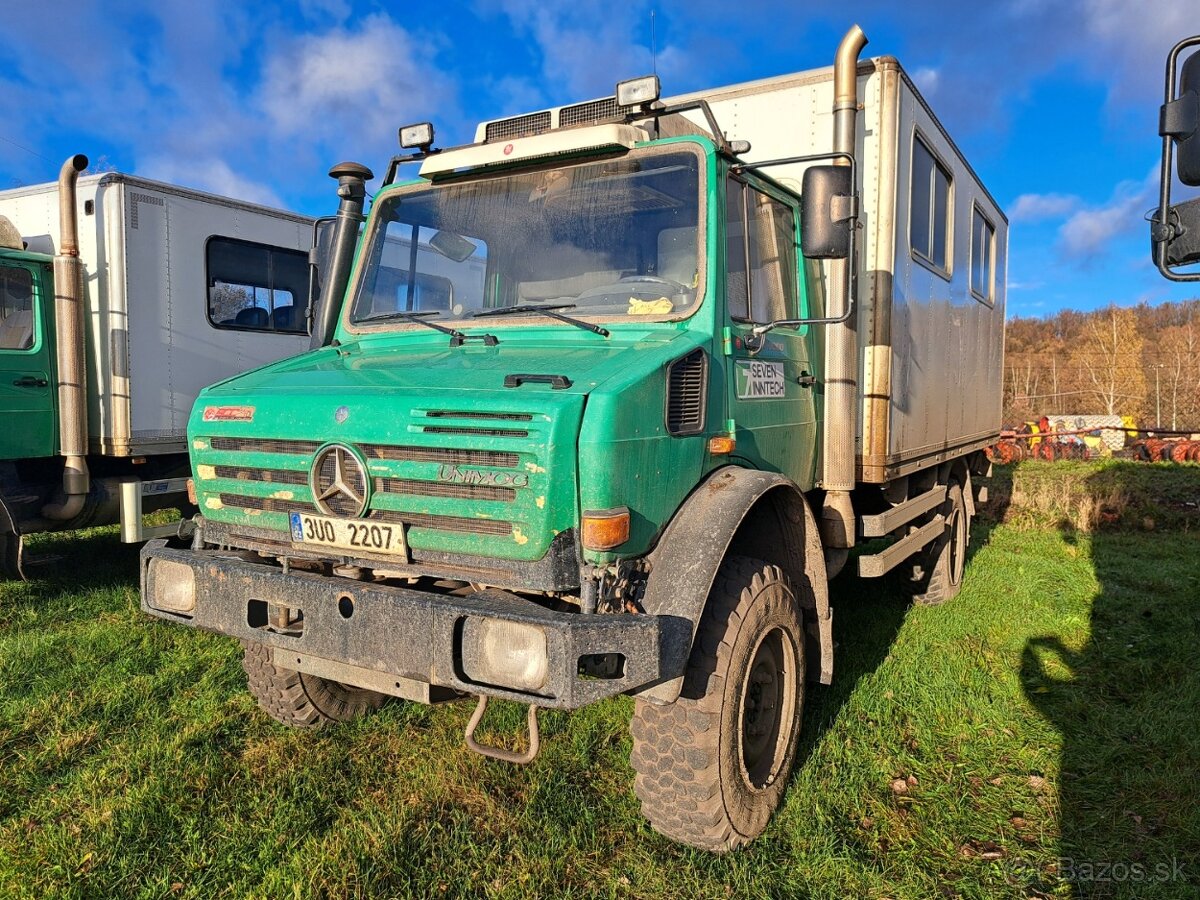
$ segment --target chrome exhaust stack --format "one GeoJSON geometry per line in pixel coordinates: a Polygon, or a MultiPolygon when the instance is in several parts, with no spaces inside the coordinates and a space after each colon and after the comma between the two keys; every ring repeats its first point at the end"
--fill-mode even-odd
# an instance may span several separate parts
{"type": "Polygon", "coordinates": [[[88,450],[85,319],[83,304],[83,274],[79,251],[76,183],[79,175],[88,165],[88,158],[80,153],[63,162],[58,181],[61,236],[53,264],[55,287],[55,325],[57,348],[57,386],[59,410],[60,454],[65,458],[62,491],[64,500],[46,504],[41,512],[48,519],[61,522],[73,519],[82,512],[90,487],[90,478],[86,457],[88,450]]]}
{"type": "MultiPolygon", "coordinates": [[[[820,519],[820,529],[825,547],[847,550],[855,544],[855,520],[850,493],[855,487],[855,437],[857,428],[858,374],[857,314],[842,322],[828,325],[825,338],[825,424],[822,449],[823,469],[821,483],[826,492],[820,519]]],[[[855,155],[858,102],[857,85],[858,57],[869,40],[858,25],[853,25],[843,38],[837,50],[834,68],[834,153],[855,155]]],[[[829,269],[829,309],[851,309],[854,259],[832,259],[829,269]]],[[[830,554],[830,578],[843,566],[847,553],[830,554]]],[[[834,165],[849,166],[849,160],[841,156],[834,165]]]]}

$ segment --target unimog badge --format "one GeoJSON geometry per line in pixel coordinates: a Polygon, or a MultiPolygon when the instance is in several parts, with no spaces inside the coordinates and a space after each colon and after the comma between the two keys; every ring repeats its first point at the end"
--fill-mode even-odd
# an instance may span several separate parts
{"type": "Polygon", "coordinates": [[[524,473],[494,472],[463,468],[456,465],[441,465],[438,470],[437,479],[442,482],[461,483],[475,485],[487,485],[516,488],[527,487],[529,483],[529,476],[524,473]]]}

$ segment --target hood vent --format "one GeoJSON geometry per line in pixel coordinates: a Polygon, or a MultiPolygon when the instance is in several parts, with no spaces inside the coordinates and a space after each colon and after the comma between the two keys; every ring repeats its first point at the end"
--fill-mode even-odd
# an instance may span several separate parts
{"type": "Polygon", "coordinates": [[[703,431],[705,423],[708,371],[708,359],[702,348],[696,350],[671,364],[668,373],[666,412],[666,423],[668,432],[675,436],[695,435],[703,431]]]}

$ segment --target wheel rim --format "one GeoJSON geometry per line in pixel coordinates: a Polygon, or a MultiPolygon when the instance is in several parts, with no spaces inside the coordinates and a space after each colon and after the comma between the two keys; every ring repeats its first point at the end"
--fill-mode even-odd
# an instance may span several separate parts
{"type": "Polygon", "coordinates": [[[952,513],[950,533],[949,560],[949,572],[950,580],[953,585],[959,584],[961,580],[965,563],[964,553],[965,545],[965,518],[961,509],[956,507],[952,513]]]}
{"type": "Polygon", "coordinates": [[[739,733],[742,776],[752,790],[762,790],[775,781],[784,763],[795,714],[795,693],[796,651],[784,630],[776,627],[764,634],[757,645],[743,683],[739,733]]]}

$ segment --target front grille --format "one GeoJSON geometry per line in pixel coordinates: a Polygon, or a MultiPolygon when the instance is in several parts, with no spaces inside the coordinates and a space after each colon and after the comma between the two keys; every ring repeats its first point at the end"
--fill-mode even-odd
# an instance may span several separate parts
{"type": "Polygon", "coordinates": [[[490,436],[495,437],[527,437],[529,432],[525,430],[476,428],[465,426],[423,426],[421,430],[425,433],[490,436]]]}
{"type": "Polygon", "coordinates": [[[285,513],[295,511],[313,513],[318,513],[316,506],[310,502],[275,498],[266,498],[234,494],[223,494],[219,495],[221,503],[226,506],[243,509],[285,513]]]}
{"type": "MultiPolygon", "coordinates": [[[[372,510],[365,519],[376,521],[407,525],[411,527],[452,532],[488,535],[511,535],[513,526],[507,521],[385,510],[372,510]]],[[[293,511],[320,514],[314,504],[308,502],[227,494],[223,494],[219,496],[224,505],[241,509],[286,513],[293,511]]]]}
{"type": "Polygon", "coordinates": [[[551,114],[549,110],[534,113],[496,121],[488,123],[485,129],[485,142],[491,142],[540,134],[551,129],[551,114]]]}
{"type": "Polygon", "coordinates": [[[457,499],[486,500],[504,502],[513,502],[516,498],[516,491],[512,488],[489,485],[436,482],[402,478],[375,478],[374,483],[375,491],[379,493],[439,497],[457,499]]]}
{"type": "Polygon", "coordinates": [[[429,418],[456,418],[517,421],[532,421],[532,414],[526,413],[500,413],[476,411],[430,410],[424,414],[429,418]]]}
{"type": "Polygon", "coordinates": [[[679,436],[696,434],[703,430],[704,425],[707,385],[707,358],[703,350],[698,349],[671,364],[668,376],[668,392],[666,416],[668,433],[679,436]]]}
{"type": "Polygon", "coordinates": [[[308,485],[308,473],[304,471],[297,471],[229,466],[222,465],[215,467],[215,473],[218,478],[230,479],[278,484],[303,485],[308,485]]]}
{"type": "Polygon", "coordinates": [[[213,437],[210,442],[213,450],[270,453],[298,455],[311,455],[322,445],[317,441],[252,438],[213,437]]]}
{"type": "Polygon", "coordinates": [[[559,127],[566,127],[584,124],[595,124],[608,121],[621,120],[625,118],[627,110],[618,104],[614,96],[564,107],[559,111],[559,127]]]}
{"type": "Polygon", "coordinates": [[[460,464],[504,468],[515,468],[519,463],[519,454],[512,452],[372,444],[360,445],[361,451],[369,458],[406,462],[434,462],[450,464],[460,464]]]}
{"type": "Polygon", "coordinates": [[[368,517],[370,520],[394,523],[400,523],[417,528],[464,533],[503,536],[512,535],[512,523],[507,521],[415,513],[389,510],[373,510],[368,517]]]}

